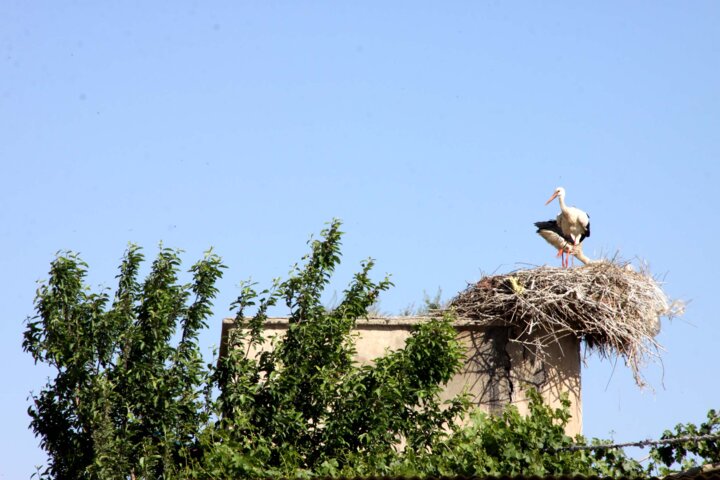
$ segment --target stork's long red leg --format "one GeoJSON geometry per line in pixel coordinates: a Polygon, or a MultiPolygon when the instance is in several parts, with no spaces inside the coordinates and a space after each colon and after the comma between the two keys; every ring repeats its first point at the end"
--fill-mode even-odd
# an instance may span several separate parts
{"type": "Polygon", "coordinates": [[[567,268],[569,259],[568,261],[566,254],[567,254],[566,249],[562,248],[558,250],[557,257],[561,257],[561,264],[563,268],[567,268]]]}

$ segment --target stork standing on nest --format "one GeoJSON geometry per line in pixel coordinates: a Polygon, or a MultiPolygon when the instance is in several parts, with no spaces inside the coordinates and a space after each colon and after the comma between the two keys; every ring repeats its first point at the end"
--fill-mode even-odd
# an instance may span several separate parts
{"type": "Polygon", "coordinates": [[[549,243],[558,249],[558,255],[562,257],[562,267],[568,267],[570,254],[574,255],[584,263],[588,263],[588,259],[582,254],[581,243],[585,238],[590,236],[589,214],[575,207],[568,207],[565,203],[565,191],[563,187],[558,187],[545,205],[557,198],[559,202],[561,211],[554,221],[536,222],[537,232],[549,243]]]}

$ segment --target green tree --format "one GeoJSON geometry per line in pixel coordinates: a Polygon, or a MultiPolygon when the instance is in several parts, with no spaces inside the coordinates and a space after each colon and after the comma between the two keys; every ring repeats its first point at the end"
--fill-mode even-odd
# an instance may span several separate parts
{"type": "Polygon", "coordinates": [[[529,414],[523,417],[514,405],[508,406],[502,414],[494,416],[480,411],[472,412],[469,423],[454,426],[453,431],[434,443],[431,449],[409,449],[393,466],[394,473],[406,475],[421,475],[442,476],[451,475],[474,476],[533,476],[566,475],[637,476],[643,473],[641,465],[628,457],[619,449],[609,449],[594,451],[572,451],[567,448],[577,445],[586,445],[586,440],[581,436],[572,439],[564,432],[570,418],[570,403],[566,396],[561,399],[561,407],[553,409],[544,403],[539,393],[532,389],[527,392],[529,399],[529,414]]]}
{"type": "Polygon", "coordinates": [[[671,441],[663,445],[654,446],[650,451],[651,463],[647,471],[652,473],[656,472],[665,475],[695,468],[705,465],[720,463],[720,416],[714,408],[707,412],[707,420],[698,426],[693,423],[677,424],[673,431],[667,430],[662,434],[662,439],[671,441]],[[702,440],[695,440],[698,436],[702,440]]]}
{"type": "Polygon", "coordinates": [[[219,257],[210,252],[190,269],[194,278],[189,285],[178,284],[179,252],[161,248],[145,281],[140,283],[137,276],[144,257],[137,246],[130,246],[123,257],[116,290],[112,302],[107,290],[92,294],[83,283],[88,267],[75,253],[60,253],[52,263],[49,280],[38,289],[35,302],[36,316],[28,319],[23,345],[36,361],[46,363],[55,370],[55,375],[33,399],[29,412],[33,429],[49,457],[49,464],[41,475],[51,478],[165,478],[186,460],[207,415],[201,393],[207,377],[196,342],[199,329],[205,327],[217,291],[214,285],[223,267],[219,257]]]}
{"type": "Polygon", "coordinates": [[[358,319],[365,317],[381,292],[392,286],[388,277],[376,282],[370,279],[373,260],[365,260],[335,308],[323,307],[321,296],[340,260],[340,222],[334,220],[318,240],[311,241],[311,252],[293,270],[289,279],[259,293],[250,285],[245,285],[236,305],[235,327],[227,355],[222,359],[214,377],[221,392],[217,402],[222,419],[207,433],[212,436],[202,467],[206,475],[296,474],[300,472],[334,472],[354,462],[358,457],[377,458],[395,451],[397,444],[426,445],[463,410],[463,399],[458,399],[445,408],[439,399],[440,385],[447,382],[461,365],[462,353],[449,319],[432,321],[415,329],[405,347],[377,360],[374,365],[360,367],[353,363],[355,348],[351,332],[358,319]],[[283,338],[276,341],[273,348],[258,354],[267,340],[262,329],[267,310],[281,301],[290,311],[288,330],[283,338]],[[256,306],[257,312],[248,318],[245,311],[256,306]]]}

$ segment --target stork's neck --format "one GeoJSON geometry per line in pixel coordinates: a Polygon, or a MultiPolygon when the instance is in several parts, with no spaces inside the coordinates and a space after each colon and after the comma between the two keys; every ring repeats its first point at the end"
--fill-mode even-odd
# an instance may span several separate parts
{"type": "Polygon", "coordinates": [[[561,211],[564,213],[567,213],[569,208],[568,207],[565,202],[564,198],[564,194],[560,194],[562,195],[558,195],[558,199],[561,211]]]}

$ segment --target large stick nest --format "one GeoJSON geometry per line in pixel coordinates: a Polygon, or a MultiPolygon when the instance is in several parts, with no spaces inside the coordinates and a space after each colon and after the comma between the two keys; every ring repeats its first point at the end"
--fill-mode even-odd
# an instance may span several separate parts
{"type": "Polygon", "coordinates": [[[640,369],[650,360],[657,360],[662,347],[655,339],[660,330],[660,316],[669,318],[682,314],[683,303],[670,301],[656,280],[643,271],[637,273],[628,262],[610,261],[592,263],[582,267],[566,269],[551,267],[542,267],[517,271],[504,275],[486,276],[451,300],[449,306],[460,319],[474,321],[484,325],[502,325],[514,328],[513,340],[534,346],[535,352],[543,352],[545,346],[569,335],[584,341],[589,350],[597,351],[604,358],[621,356],[632,370],[636,383],[641,386],[645,385],[640,369]]]}

